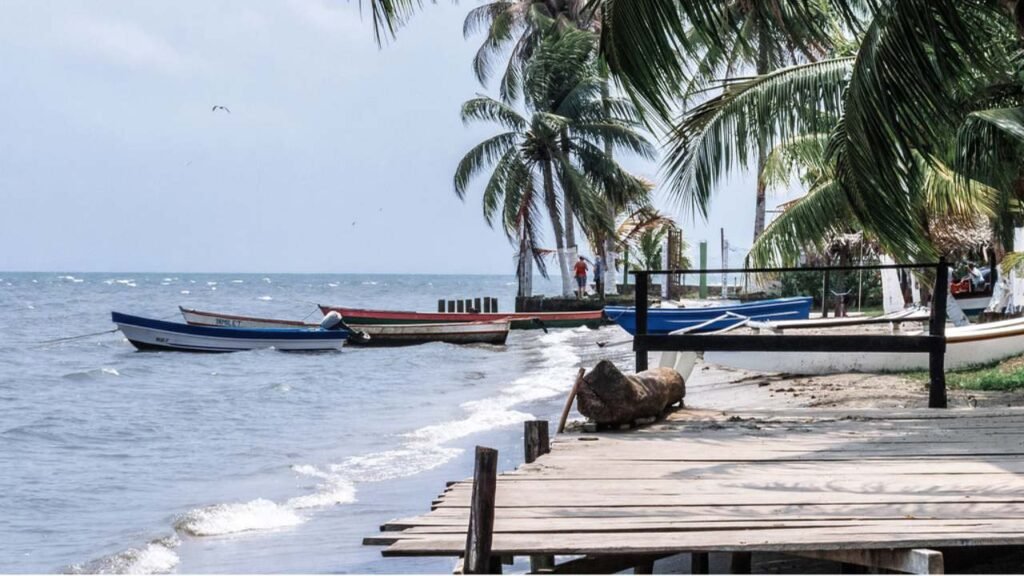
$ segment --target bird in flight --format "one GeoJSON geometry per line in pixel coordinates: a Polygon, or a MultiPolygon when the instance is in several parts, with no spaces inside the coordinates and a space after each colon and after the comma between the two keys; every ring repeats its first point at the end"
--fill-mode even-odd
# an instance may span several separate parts
{"type": "Polygon", "coordinates": [[[212,112],[216,112],[218,110],[222,110],[230,114],[231,112],[226,106],[218,105],[213,105],[211,109],[212,112]]]}

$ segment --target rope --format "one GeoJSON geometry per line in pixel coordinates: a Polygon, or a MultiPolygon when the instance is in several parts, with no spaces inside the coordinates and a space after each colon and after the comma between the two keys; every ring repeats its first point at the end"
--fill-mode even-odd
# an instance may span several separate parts
{"type": "MultiPolygon", "coordinates": [[[[31,346],[44,346],[57,343],[81,339],[103,335],[109,334],[119,331],[118,327],[104,331],[91,333],[67,337],[60,338],[38,342],[31,346]]],[[[178,313],[160,318],[158,320],[166,320],[178,316],[178,313]]]]}

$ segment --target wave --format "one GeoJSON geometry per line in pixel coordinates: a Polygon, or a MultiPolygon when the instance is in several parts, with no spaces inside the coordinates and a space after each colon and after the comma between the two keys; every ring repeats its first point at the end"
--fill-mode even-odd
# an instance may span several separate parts
{"type": "Polygon", "coordinates": [[[62,378],[73,380],[90,380],[109,376],[116,377],[121,375],[115,368],[104,368],[99,368],[68,373],[63,375],[62,378]]]}
{"type": "Polygon", "coordinates": [[[270,296],[261,296],[257,298],[257,300],[264,301],[271,301],[274,299],[270,296]]]}
{"type": "Polygon", "coordinates": [[[179,565],[180,559],[174,549],[181,545],[178,536],[171,536],[155,540],[140,548],[132,548],[82,564],[71,565],[67,571],[73,574],[166,574],[171,572],[179,565]]]}
{"type": "Polygon", "coordinates": [[[266,499],[259,498],[245,503],[218,504],[193,510],[181,517],[175,524],[175,530],[194,536],[214,536],[261,530],[270,530],[291,527],[301,524],[304,520],[291,507],[281,505],[266,499]]]}

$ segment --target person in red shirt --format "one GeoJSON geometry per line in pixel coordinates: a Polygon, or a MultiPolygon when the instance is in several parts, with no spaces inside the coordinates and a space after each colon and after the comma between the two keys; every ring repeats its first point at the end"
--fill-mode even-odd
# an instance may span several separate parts
{"type": "Polygon", "coordinates": [[[584,297],[586,292],[586,286],[587,272],[588,268],[585,260],[583,256],[580,256],[574,267],[574,276],[577,283],[577,298],[579,299],[584,297]]]}

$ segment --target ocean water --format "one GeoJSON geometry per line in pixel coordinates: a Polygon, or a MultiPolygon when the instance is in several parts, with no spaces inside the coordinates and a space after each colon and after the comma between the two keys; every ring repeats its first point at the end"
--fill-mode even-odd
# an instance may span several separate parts
{"type": "MultiPolygon", "coordinates": [[[[598,349],[596,341],[625,339],[619,328],[513,331],[506,346],[461,346],[434,344],[406,348],[354,349],[325,354],[290,354],[267,350],[218,355],[136,352],[110,324],[110,310],[175,319],[178,306],[288,318],[318,318],[314,303],[420,310],[434,310],[438,298],[497,296],[504,311],[513,305],[513,277],[489,276],[0,273],[0,469],[0,572],[157,573],[190,572],[451,572],[450,559],[383,559],[379,548],[363,546],[360,541],[389,519],[423,513],[447,481],[471,474],[473,445],[497,447],[504,470],[522,462],[522,422],[536,417],[556,421],[577,368],[599,356],[627,361],[628,347],[598,349]],[[92,333],[96,336],[46,343],[51,340],[92,333]]],[[[537,279],[534,290],[556,292],[556,284],[537,279]]]]}

